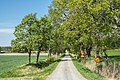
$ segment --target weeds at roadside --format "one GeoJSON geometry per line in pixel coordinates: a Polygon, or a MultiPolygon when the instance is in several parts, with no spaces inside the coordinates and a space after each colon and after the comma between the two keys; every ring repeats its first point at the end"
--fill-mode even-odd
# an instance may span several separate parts
{"type": "Polygon", "coordinates": [[[73,60],[73,62],[76,67],[81,74],[89,80],[106,80],[105,77],[102,76],[96,73],[95,73],[86,67],[81,63],[77,60],[73,60]]]}

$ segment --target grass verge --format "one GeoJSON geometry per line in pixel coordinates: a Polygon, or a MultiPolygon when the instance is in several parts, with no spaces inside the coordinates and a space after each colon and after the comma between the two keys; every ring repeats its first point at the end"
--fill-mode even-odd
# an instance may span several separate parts
{"type": "Polygon", "coordinates": [[[24,79],[25,77],[25,80],[27,79],[30,80],[28,79],[33,80],[45,80],[49,74],[53,73],[52,72],[56,67],[59,62],[59,59],[53,60],[51,57],[50,59],[52,60],[44,61],[44,60],[39,62],[39,64],[35,64],[33,63],[29,65],[27,64],[22,66],[15,69],[13,69],[2,74],[0,74],[0,78],[3,79],[10,79],[10,78],[14,79],[21,78],[19,79],[24,79]]]}
{"type": "Polygon", "coordinates": [[[50,75],[57,66],[59,62],[61,59],[62,58],[65,56],[64,54],[62,55],[59,57],[58,56],[55,60],[55,57],[52,57],[48,58],[47,62],[51,64],[47,67],[43,69],[45,70],[39,73],[35,74],[37,76],[32,80],[46,80],[47,76],[50,75]],[[51,63],[52,61],[52,65],[51,63]]]}
{"type": "Polygon", "coordinates": [[[48,77],[47,76],[51,74],[58,64],[58,62],[55,62],[51,64],[42,71],[42,72],[35,74],[37,76],[33,79],[36,80],[44,80],[48,77]]]}
{"type": "Polygon", "coordinates": [[[90,80],[106,80],[104,77],[90,70],[83,65],[79,62],[77,60],[73,60],[73,62],[78,71],[87,79],[90,80]]]}

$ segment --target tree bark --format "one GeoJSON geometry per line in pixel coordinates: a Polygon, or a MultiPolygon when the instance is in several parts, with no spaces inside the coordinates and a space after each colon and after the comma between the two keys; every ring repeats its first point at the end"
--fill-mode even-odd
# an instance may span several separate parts
{"type": "Polygon", "coordinates": [[[40,50],[39,48],[37,55],[36,64],[38,64],[40,52],[40,50]]]}
{"type": "Polygon", "coordinates": [[[38,64],[39,58],[40,53],[42,45],[40,45],[38,49],[37,57],[36,62],[36,64],[38,64]]]}
{"type": "Polygon", "coordinates": [[[107,50],[105,46],[103,50],[105,56],[106,62],[107,66],[108,64],[108,56],[106,52],[106,51],[107,50]]]}
{"type": "Polygon", "coordinates": [[[31,51],[30,49],[28,53],[29,55],[29,65],[31,62],[31,51]]]}
{"type": "Polygon", "coordinates": [[[91,53],[92,47],[91,46],[87,48],[86,47],[86,52],[88,57],[91,57],[91,53]]]}
{"type": "Polygon", "coordinates": [[[51,50],[50,45],[49,43],[48,55],[48,57],[51,56],[51,50]]]}
{"type": "Polygon", "coordinates": [[[96,55],[97,56],[99,57],[100,47],[101,46],[97,46],[96,55]]]}

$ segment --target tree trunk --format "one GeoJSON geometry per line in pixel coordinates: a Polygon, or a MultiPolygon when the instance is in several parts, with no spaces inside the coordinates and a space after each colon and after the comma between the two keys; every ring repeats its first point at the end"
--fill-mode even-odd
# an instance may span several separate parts
{"type": "Polygon", "coordinates": [[[36,64],[38,64],[40,52],[40,50],[39,48],[37,55],[36,64]]]}
{"type": "Polygon", "coordinates": [[[91,53],[92,47],[91,46],[87,48],[86,47],[86,52],[88,57],[91,57],[91,53]]]}
{"type": "Polygon", "coordinates": [[[48,55],[48,57],[51,56],[51,49],[49,44],[48,55]]]}
{"type": "Polygon", "coordinates": [[[38,64],[39,58],[40,53],[42,45],[40,46],[39,46],[37,55],[36,64],[38,64]]]}
{"type": "Polygon", "coordinates": [[[48,57],[52,56],[51,55],[51,51],[49,49],[48,51],[48,57]]]}
{"type": "Polygon", "coordinates": [[[108,64],[108,56],[106,52],[106,51],[107,50],[105,46],[103,50],[105,56],[106,62],[107,66],[108,64]]]}
{"type": "Polygon", "coordinates": [[[100,58],[100,54],[99,56],[100,50],[100,46],[97,45],[96,53],[95,58],[100,58]]]}
{"type": "Polygon", "coordinates": [[[28,53],[29,55],[29,65],[31,62],[31,51],[30,49],[28,53]]]}

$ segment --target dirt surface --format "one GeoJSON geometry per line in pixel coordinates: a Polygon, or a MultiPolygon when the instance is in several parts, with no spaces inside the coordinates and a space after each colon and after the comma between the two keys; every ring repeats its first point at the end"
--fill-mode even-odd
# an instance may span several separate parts
{"type": "MultiPolygon", "coordinates": [[[[0,56],[4,55],[5,56],[12,56],[10,55],[17,56],[23,56],[21,55],[26,56],[28,56],[28,53],[1,53],[0,56]]],[[[45,56],[49,55],[45,53],[46,54],[43,53],[39,55],[45,56]]],[[[36,56],[38,54],[33,54],[31,55],[36,56]]]]}
{"type": "Polygon", "coordinates": [[[0,78],[0,80],[33,80],[32,76],[31,78],[25,77],[17,77],[15,78],[0,78]]]}
{"type": "Polygon", "coordinates": [[[65,56],[62,60],[58,65],[51,75],[50,74],[47,78],[47,80],[88,80],[82,76],[77,70],[74,65],[70,57],[71,56],[65,56]]]}

